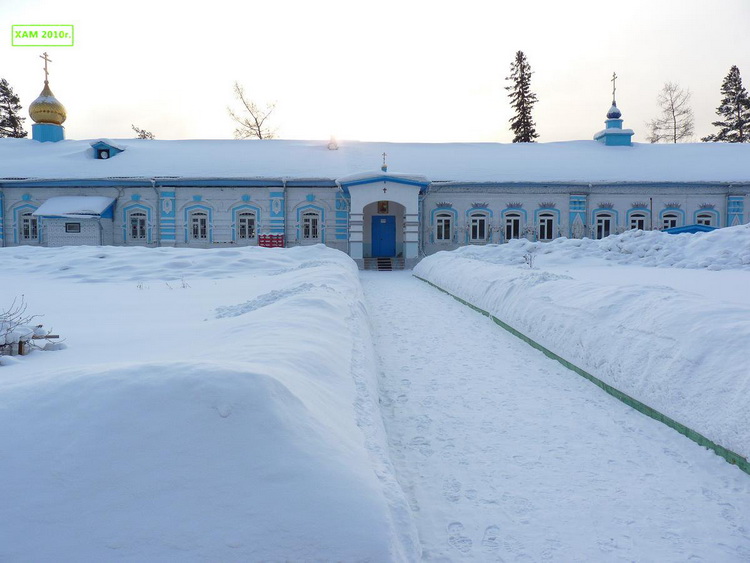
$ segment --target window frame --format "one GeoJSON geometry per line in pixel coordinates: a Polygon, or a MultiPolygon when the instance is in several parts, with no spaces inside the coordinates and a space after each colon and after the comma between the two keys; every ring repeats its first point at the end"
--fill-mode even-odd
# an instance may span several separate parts
{"type": "Polygon", "coordinates": [[[25,241],[39,241],[39,224],[38,217],[34,216],[32,211],[27,211],[20,214],[21,223],[20,228],[20,240],[25,241]]]}
{"type": "Polygon", "coordinates": [[[614,224],[615,219],[614,214],[610,212],[600,212],[595,215],[595,223],[594,227],[595,231],[595,239],[600,240],[613,234],[615,223],[614,224]],[[608,223],[606,233],[604,235],[604,224],[605,220],[608,223]]]}
{"type": "Polygon", "coordinates": [[[301,235],[303,240],[321,240],[321,213],[316,210],[306,210],[301,213],[301,235]]]}
{"type": "Polygon", "coordinates": [[[127,217],[127,225],[128,240],[137,242],[148,241],[148,214],[142,209],[134,209],[132,210],[128,210],[127,217]],[[139,223],[134,230],[134,220],[135,220],[139,223]],[[137,235],[134,235],[134,231],[138,233],[137,235]]]}
{"type": "Polygon", "coordinates": [[[678,227],[679,217],[680,219],[679,213],[671,211],[662,214],[662,230],[665,230],[678,227]]]}
{"type": "Polygon", "coordinates": [[[699,212],[696,216],[696,224],[701,225],[707,226],[714,227],[713,222],[715,217],[715,213],[711,212],[699,212]],[[709,222],[704,222],[707,220],[709,222]]]}
{"type": "Polygon", "coordinates": [[[537,219],[538,236],[537,237],[539,241],[549,241],[554,239],[555,214],[549,211],[543,211],[538,214],[537,219]],[[546,237],[542,236],[543,230],[549,230],[549,236],[546,237]]]}
{"type": "Polygon", "coordinates": [[[199,241],[209,241],[209,215],[207,211],[203,209],[197,209],[189,211],[189,230],[190,240],[199,241]]]}
{"type": "Polygon", "coordinates": [[[522,214],[517,211],[511,211],[504,214],[503,220],[505,240],[513,240],[522,238],[522,214]],[[512,236],[514,230],[517,230],[516,236],[512,236]]]}
{"type": "Polygon", "coordinates": [[[646,212],[641,211],[637,211],[630,214],[629,219],[628,217],[630,230],[646,230],[647,220],[648,222],[648,216],[646,212]],[[642,224],[642,226],[634,225],[635,221],[640,221],[642,224]]]}
{"type": "Polygon", "coordinates": [[[435,238],[436,242],[448,242],[452,241],[453,235],[453,213],[443,211],[435,214],[435,238]]]}
{"type": "Polygon", "coordinates": [[[236,218],[237,240],[255,240],[257,237],[257,216],[256,212],[243,210],[236,213],[236,218]],[[250,223],[250,225],[243,225],[243,223],[250,223]],[[246,233],[249,229],[250,234],[246,233]]]}
{"type": "Polygon", "coordinates": [[[489,215],[485,212],[474,212],[469,215],[469,241],[475,243],[480,243],[487,242],[489,238],[489,215]],[[476,228],[476,237],[475,234],[475,226],[476,228]]]}

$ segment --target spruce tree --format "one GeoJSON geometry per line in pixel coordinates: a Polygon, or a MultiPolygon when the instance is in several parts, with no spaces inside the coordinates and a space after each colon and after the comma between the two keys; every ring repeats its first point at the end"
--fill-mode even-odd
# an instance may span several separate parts
{"type": "Polygon", "coordinates": [[[718,141],[736,143],[750,142],[750,101],[747,90],[743,87],[740,72],[737,66],[732,66],[721,87],[723,98],[715,113],[724,119],[711,123],[720,129],[718,133],[702,138],[704,142],[714,142],[718,141]]]}
{"type": "Polygon", "coordinates": [[[515,115],[510,120],[511,130],[514,134],[513,143],[526,142],[533,142],[539,136],[535,129],[535,124],[532,118],[531,113],[534,104],[538,101],[536,95],[530,90],[531,69],[525,55],[522,51],[518,51],[510,68],[512,73],[505,79],[513,82],[506,89],[511,100],[511,105],[515,111],[515,115]]]}
{"type": "Polygon", "coordinates": [[[27,132],[23,128],[23,122],[26,118],[20,117],[19,113],[21,109],[20,101],[18,97],[5,79],[0,79],[0,137],[5,137],[22,138],[27,136],[27,132]]]}

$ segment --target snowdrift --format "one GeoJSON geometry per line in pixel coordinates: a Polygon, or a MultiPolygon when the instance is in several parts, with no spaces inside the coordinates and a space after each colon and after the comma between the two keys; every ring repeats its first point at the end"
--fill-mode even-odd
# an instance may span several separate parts
{"type": "Polygon", "coordinates": [[[344,254],[321,246],[302,249],[235,249],[231,250],[86,248],[46,249],[2,249],[0,256],[9,267],[0,277],[4,296],[15,287],[25,287],[28,301],[42,307],[68,337],[67,350],[50,354],[37,352],[10,366],[0,367],[0,476],[0,560],[99,561],[122,559],[146,561],[417,560],[420,553],[409,511],[391,467],[378,406],[372,342],[355,264],[344,254]],[[106,311],[107,321],[91,324],[91,311],[106,311]],[[52,287],[59,297],[42,301],[52,287]]]}
{"type": "Polygon", "coordinates": [[[576,260],[590,265],[594,259],[614,260],[626,264],[679,268],[750,269],[750,226],[745,225],[709,233],[689,235],[632,232],[599,241],[562,239],[549,244],[518,241],[502,246],[471,247],[427,257],[415,269],[414,274],[489,312],[552,351],[627,394],[699,432],[715,442],[746,457],[750,455],[750,360],[746,352],[750,338],[750,307],[737,303],[728,303],[668,287],[638,284],[638,268],[632,268],[631,284],[603,284],[575,279],[576,260]],[[547,263],[566,263],[570,276],[543,270],[547,263]],[[534,255],[534,270],[522,265],[527,255],[534,255]]]}

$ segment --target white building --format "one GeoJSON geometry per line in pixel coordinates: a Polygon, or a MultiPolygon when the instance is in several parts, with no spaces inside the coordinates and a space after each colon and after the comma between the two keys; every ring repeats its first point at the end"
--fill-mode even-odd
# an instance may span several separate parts
{"type": "Polygon", "coordinates": [[[46,85],[41,97],[30,106],[34,139],[0,139],[0,246],[94,244],[218,247],[236,245],[291,246],[322,243],[348,252],[361,266],[377,258],[409,267],[423,255],[468,244],[502,243],[516,237],[547,241],[561,236],[600,238],[632,228],[659,229],[697,225],[721,227],[744,223],[750,185],[750,145],[713,143],[656,145],[630,143],[631,131],[624,128],[616,105],[608,111],[605,128],[593,140],[540,144],[454,143],[382,143],[268,140],[256,141],[64,140],[65,111],[46,85]]]}

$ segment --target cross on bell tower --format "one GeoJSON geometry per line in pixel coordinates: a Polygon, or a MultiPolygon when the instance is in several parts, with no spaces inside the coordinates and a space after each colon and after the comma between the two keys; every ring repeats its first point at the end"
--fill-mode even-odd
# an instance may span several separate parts
{"type": "Polygon", "coordinates": [[[45,61],[44,65],[45,79],[45,83],[48,83],[48,63],[53,61],[49,58],[47,53],[45,52],[39,57],[41,58],[45,61]]]}
{"type": "Polygon", "coordinates": [[[612,77],[611,81],[613,84],[613,105],[616,105],[616,101],[615,103],[616,97],[615,95],[616,91],[616,79],[618,78],[615,72],[614,71],[612,77]]]}
{"type": "Polygon", "coordinates": [[[381,166],[381,170],[384,172],[387,172],[387,163],[386,161],[387,153],[383,152],[382,154],[383,160],[383,162],[381,166]]]}

